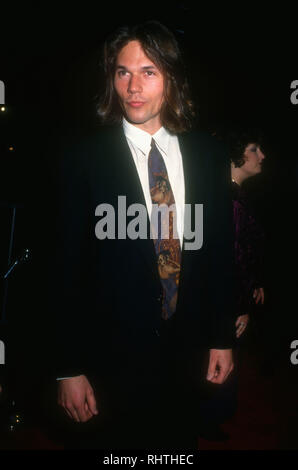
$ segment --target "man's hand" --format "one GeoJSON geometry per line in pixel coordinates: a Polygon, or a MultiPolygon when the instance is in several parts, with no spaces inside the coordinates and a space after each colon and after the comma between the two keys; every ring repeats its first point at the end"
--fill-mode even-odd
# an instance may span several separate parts
{"type": "Polygon", "coordinates": [[[253,296],[254,300],[257,305],[260,300],[262,305],[263,303],[264,305],[264,289],[262,288],[256,288],[255,290],[254,288],[253,296]]]}
{"type": "Polygon", "coordinates": [[[249,321],[249,315],[247,314],[242,315],[238,316],[235,324],[236,328],[236,337],[238,338],[242,335],[246,328],[249,321]]]}
{"type": "Polygon", "coordinates": [[[82,375],[74,377],[60,380],[58,387],[58,404],[62,406],[69,416],[69,417],[78,422],[85,422],[92,418],[93,416],[98,414],[96,401],[93,390],[88,380],[85,375],[82,375]]]}
{"type": "Polygon", "coordinates": [[[222,350],[214,349],[210,349],[209,364],[207,376],[207,380],[208,380],[214,383],[221,384],[226,380],[228,376],[234,368],[233,360],[232,349],[226,349],[222,350]]]}

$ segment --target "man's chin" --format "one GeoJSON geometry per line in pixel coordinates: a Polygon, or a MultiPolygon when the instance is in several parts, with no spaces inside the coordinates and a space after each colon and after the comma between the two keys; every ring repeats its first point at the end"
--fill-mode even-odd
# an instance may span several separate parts
{"type": "Polygon", "coordinates": [[[126,116],[125,116],[127,121],[132,124],[144,124],[146,122],[146,118],[143,116],[135,116],[137,115],[126,114],[126,116]]]}

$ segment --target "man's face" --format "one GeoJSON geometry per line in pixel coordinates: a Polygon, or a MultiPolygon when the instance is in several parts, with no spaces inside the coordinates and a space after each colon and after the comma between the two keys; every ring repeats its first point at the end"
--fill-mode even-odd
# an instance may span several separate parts
{"type": "Polygon", "coordinates": [[[147,57],[138,41],[132,41],[122,48],[117,57],[114,81],[114,85],[125,115],[128,121],[134,125],[152,134],[153,134],[161,127],[160,116],[160,112],[164,97],[164,79],[162,73],[151,60],[147,57]]]}

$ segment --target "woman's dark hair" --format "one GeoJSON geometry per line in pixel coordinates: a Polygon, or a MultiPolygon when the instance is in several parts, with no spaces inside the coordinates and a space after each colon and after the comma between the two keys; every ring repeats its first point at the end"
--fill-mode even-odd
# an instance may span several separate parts
{"type": "Polygon", "coordinates": [[[260,129],[256,128],[248,127],[243,128],[243,127],[236,126],[232,129],[218,130],[214,132],[215,136],[226,144],[229,154],[230,160],[234,163],[235,167],[240,167],[245,164],[244,154],[245,150],[248,145],[253,143],[262,148],[263,146],[264,137],[263,133],[260,129]]]}
{"type": "Polygon", "coordinates": [[[160,116],[162,125],[170,132],[175,134],[190,130],[192,123],[192,118],[194,117],[193,104],[189,95],[189,88],[181,55],[175,36],[163,25],[156,21],[149,21],[138,25],[121,27],[108,37],[104,44],[103,51],[103,64],[106,81],[105,90],[98,106],[97,110],[99,115],[104,122],[121,122],[123,114],[123,112],[114,88],[114,80],[116,60],[121,49],[131,41],[135,40],[139,41],[144,52],[148,57],[162,71],[165,81],[165,94],[160,116]]]}

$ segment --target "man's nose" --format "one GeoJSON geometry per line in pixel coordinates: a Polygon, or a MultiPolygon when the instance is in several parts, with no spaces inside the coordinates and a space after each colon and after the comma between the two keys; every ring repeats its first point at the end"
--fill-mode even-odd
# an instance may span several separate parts
{"type": "Polygon", "coordinates": [[[131,93],[135,93],[140,92],[142,91],[142,87],[140,77],[139,77],[135,75],[131,75],[128,85],[128,92],[131,93]]]}

